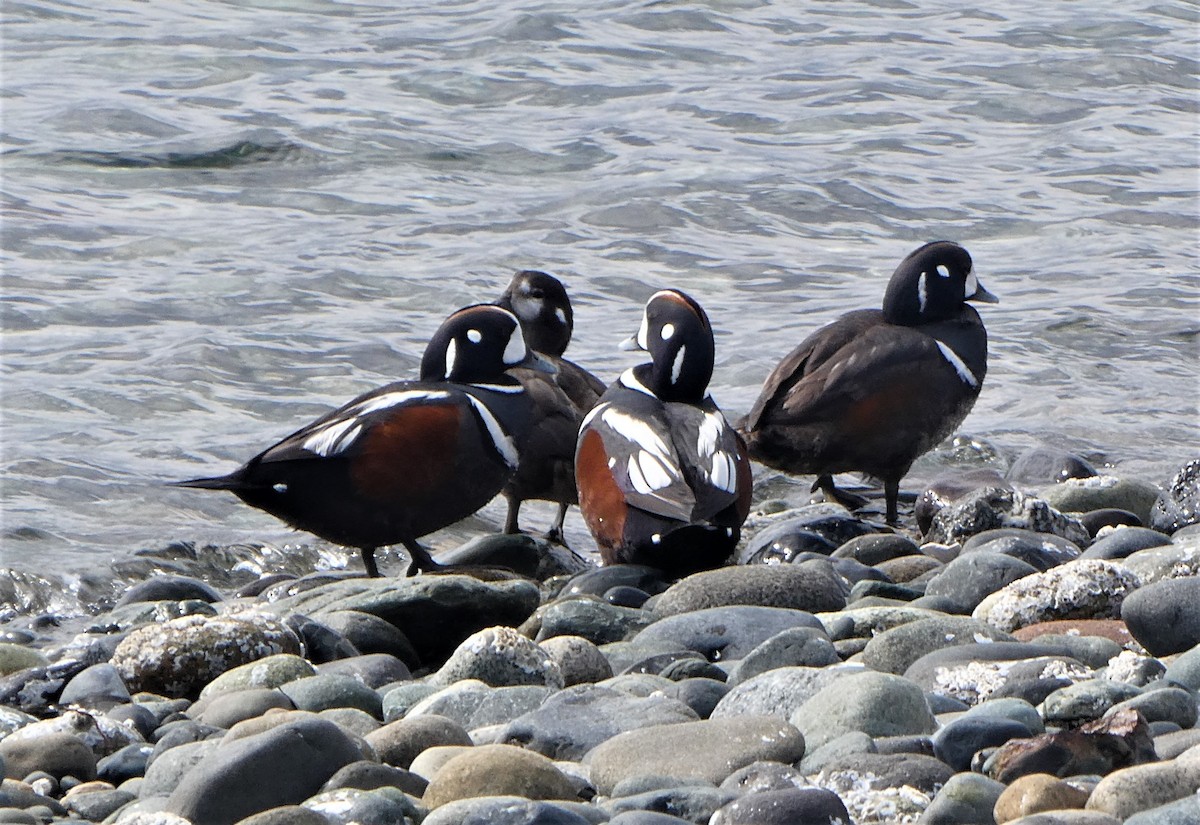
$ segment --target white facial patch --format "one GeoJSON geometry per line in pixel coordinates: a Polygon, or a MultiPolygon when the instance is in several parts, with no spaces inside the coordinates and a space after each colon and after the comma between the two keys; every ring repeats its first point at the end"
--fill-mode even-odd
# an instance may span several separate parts
{"type": "Polygon", "coordinates": [[[466,334],[467,339],[471,342],[477,344],[482,340],[482,333],[476,329],[469,329],[466,334]]]}
{"type": "Polygon", "coordinates": [[[675,327],[673,324],[667,323],[662,328],[660,332],[661,339],[665,341],[670,339],[675,334],[675,327]]]}
{"type": "Polygon", "coordinates": [[[681,346],[676,354],[672,365],[671,380],[672,384],[677,383],[681,374],[686,355],[686,346],[681,346]]]}
{"type": "Polygon", "coordinates": [[[967,299],[973,296],[978,290],[978,282],[977,277],[972,266],[972,269],[968,272],[965,283],[964,292],[964,299],[967,299]]]}
{"type": "Polygon", "coordinates": [[[922,314],[925,310],[927,303],[927,288],[926,273],[923,271],[919,277],[917,286],[918,290],[919,309],[922,314]]]}
{"type": "Polygon", "coordinates": [[[944,278],[950,278],[950,269],[943,264],[939,264],[936,268],[937,273],[944,278]]]}
{"type": "Polygon", "coordinates": [[[561,307],[555,308],[555,316],[561,324],[566,325],[567,323],[567,319],[565,311],[561,307]]]}
{"type": "Polygon", "coordinates": [[[955,369],[960,378],[967,384],[972,387],[978,387],[978,381],[962,359],[946,344],[941,341],[937,341],[938,348],[946,359],[955,369]]]}
{"type": "Polygon", "coordinates": [[[497,451],[509,467],[514,469],[518,466],[519,455],[512,439],[503,429],[499,422],[484,403],[468,394],[466,396],[481,419],[497,451]]]}
{"type": "Polygon", "coordinates": [[[526,346],[519,328],[514,329],[503,354],[503,363],[510,366],[517,364],[524,360],[527,356],[526,346]]]}
{"type": "Polygon", "coordinates": [[[447,378],[453,373],[457,356],[457,348],[456,341],[452,339],[447,347],[445,355],[446,367],[444,377],[447,378]]]}
{"type": "Polygon", "coordinates": [[[636,341],[639,347],[644,350],[649,350],[648,340],[649,328],[649,323],[647,315],[643,314],[643,318],[636,337],[636,341]]]}

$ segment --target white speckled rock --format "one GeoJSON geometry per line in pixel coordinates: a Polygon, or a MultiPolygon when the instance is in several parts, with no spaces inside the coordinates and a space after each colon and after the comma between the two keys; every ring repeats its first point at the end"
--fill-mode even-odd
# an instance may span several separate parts
{"type": "Polygon", "coordinates": [[[12,733],[4,741],[13,743],[32,740],[51,734],[62,733],[71,735],[83,742],[97,757],[107,756],[128,745],[144,741],[136,731],[105,716],[70,710],[57,717],[29,724],[12,733]]]}
{"type": "Polygon", "coordinates": [[[558,665],[543,648],[511,627],[498,626],[484,629],[474,634],[461,643],[439,671],[429,679],[430,684],[449,685],[464,679],[476,679],[494,687],[520,685],[543,685],[558,689],[564,686],[562,673],[558,665]]]}
{"type": "Polygon", "coordinates": [[[1006,632],[1041,622],[1063,619],[1092,619],[1119,618],[1122,600],[1142,584],[1138,576],[1122,565],[1111,561],[1094,559],[1079,559],[1040,573],[1024,577],[985,598],[973,612],[972,617],[1006,632]]]}
{"type": "Polygon", "coordinates": [[[227,670],[272,655],[282,653],[300,654],[300,643],[295,634],[274,616],[248,612],[235,615],[213,617],[198,615],[186,616],[161,624],[136,628],[119,644],[111,660],[132,691],[146,691],[172,697],[195,697],[208,682],[227,670]]]}

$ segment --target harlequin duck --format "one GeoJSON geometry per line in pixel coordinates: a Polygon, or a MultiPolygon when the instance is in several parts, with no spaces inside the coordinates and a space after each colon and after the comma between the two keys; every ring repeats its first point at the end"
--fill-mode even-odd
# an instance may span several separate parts
{"type": "Polygon", "coordinates": [[[751,472],[745,445],[706,392],[714,364],[714,336],[706,314],[694,300],[679,291],[665,290],[654,294],[646,305],[640,329],[622,348],[649,350],[653,361],[629,369],[608,389],[584,421],[579,436],[575,462],[581,512],[600,549],[604,564],[633,563],[656,567],[675,577],[718,566],[732,554],[750,506],[751,472]]]}
{"type": "Polygon", "coordinates": [[[766,380],[762,392],[739,429],[746,438],[751,457],[771,467],[793,473],[816,473],[814,487],[852,507],[863,502],[835,488],[832,473],[863,471],[884,481],[887,522],[896,523],[899,483],[916,458],[950,435],[972,409],[986,374],[987,335],[978,313],[965,301],[997,302],[996,298],[979,284],[968,252],[956,243],[940,241],[921,246],[902,261],[887,286],[881,310],[854,310],[812,334],[782,360],[766,380]]]}
{"type": "Polygon", "coordinates": [[[491,500],[511,477],[518,462],[518,446],[533,420],[533,404],[520,383],[506,372],[514,366],[537,366],[542,360],[526,347],[516,316],[495,305],[476,305],[456,311],[443,322],[424,351],[418,380],[393,383],[363,395],[283,439],[229,475],[178,482],[177,486],[224,490],[296,527],[341,545],[358,547],[369,576],[378,577],[375,548],[402,542],[418,570],[440,568],[416,539],[467,517],[491,500]]]}
{"type": "Polygon", "coordinates": [[[562,357],[570,341],[573,329],[573,309],[565,288],[558,279],[547,273],[534,270],[524,270],[516,274],[496,303],[514,313],[520,321],[527,345],[549,361],[555,372],[519,367],[510,372],[524,386],[534,405],[533,427],[521,448],[521,459],[516,473],[503,490],[509,505],[504,532],[519,533],[519,509],[523,501],[533,499],[553,501],[559,504],[556,519],[547,534],[549,540],[561,542],[564,521],[569,505],[579,503],[574,472],[574,458],[576,439],[583,416],[593,407],[605,388],[599,379],[573,362],[562,357]]]}

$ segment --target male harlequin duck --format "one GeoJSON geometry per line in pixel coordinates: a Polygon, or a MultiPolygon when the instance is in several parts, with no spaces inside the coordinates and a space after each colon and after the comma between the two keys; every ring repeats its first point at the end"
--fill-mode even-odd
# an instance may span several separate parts
{"type": "Polygon", "coordinates": [[[731,555],[749,510],[752,478],[746,447],[706,392],[714,364],[714,340],[710,323],[702,308],[691,298],[673,289],[657,292],[647,303],[639,332],[622,346],[650,351],[652,362],[629,369],[610,387],[584,421],[579,436],[575,462],[581,512],[600,549],[604,564],[635,563],[656,567],[675,577],[719,566],[731,555]]]}
{"type": "Polygon", "coordinates": [[[509,505],[504,532],[519,533],[519,509],[524,500],[534,499],[558,502],[557,517],[547,534],[549,540],[561,542],[564,521],[569,505],[579,503],[574,472],[574,457],[577,434],[583,417],[595,404],[606,387],[591,373],[562,357],[570,341],[573,328],[573,310],[565,288],[559,280],[543,271],[525,270],[516,274],[496,304],[514,312],[520,321],[527,345],[549,361],[555,372],[519,367],[509,373],[522,383],[534,404],[534,424],[521,448],[521,459],[516,473],[503,490],[509,505]]]}
{"type": "Polygon", "coordinates": [[[427,571],[440,567],[416,539],[469,516],[493,498],[511,477],[518,463],[518,446],[533,421],[533,404],[520,383],[506,372],[512,368],[538,365],[542,360],[526,347],[517,317],[494,304],[464,307],[447,318],[430,341],[422,358],[419,380],[392,383],[357,398],[275,444],[229,475],[178,482],[177,486],[226,490],[295,527],[342,545],[359,548],[369,576],[378,577],[375,548],[402,542],[416,568],[427,571]]]}
{"type": "Polygon", "coordinates": [[[966,301],[998,302],[996,298],[979,284],[968,252],[956,243],[941,241],[924,245],[907,256],[897,268],[886,289],[882,310],[861,310],[848,313],[809,336],[776,367],[740,428],[753,459],[785,472],[818,474],[814,487],[852,507],[863,502],[836,489],[831,474],[855,470],[883,480],[888,523],[896,523],[899,483],[916,458],[949,436],[971,410],[986,374],[987,334],[978,314],[966,301]]]}

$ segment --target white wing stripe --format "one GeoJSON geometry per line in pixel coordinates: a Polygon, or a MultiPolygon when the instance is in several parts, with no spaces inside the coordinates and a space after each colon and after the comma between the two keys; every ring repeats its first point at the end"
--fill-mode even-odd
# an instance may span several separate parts
{"type": "Polygon", "coordinates": [[[303,443],[303,448],[320,456],[327,457],[341,452],[348,448],[361,432],[361,425],[357,425],[358,418],[354,417],[337,421],[321,428],[306,439],[303,443]]]}

